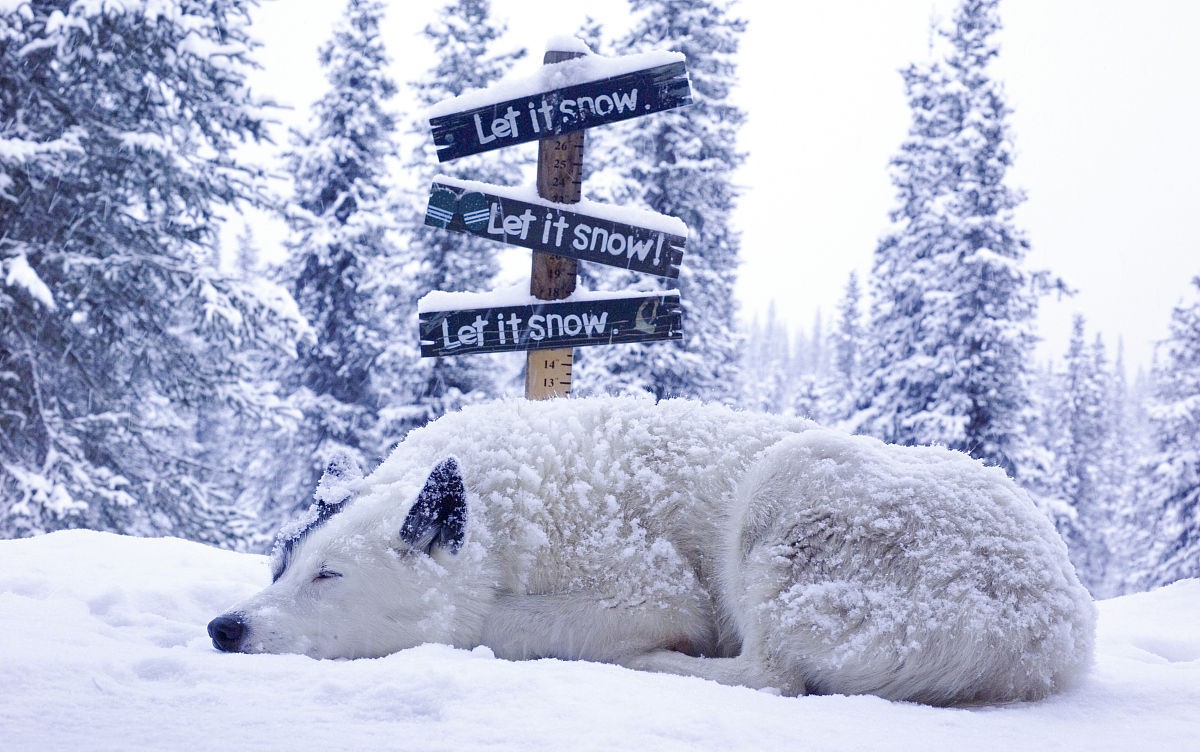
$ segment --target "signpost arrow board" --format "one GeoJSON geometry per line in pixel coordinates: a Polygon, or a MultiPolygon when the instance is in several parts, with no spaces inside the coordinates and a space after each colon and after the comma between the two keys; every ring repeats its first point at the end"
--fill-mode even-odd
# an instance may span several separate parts
{"type": "Polygon", "coordinates": [[[433,117],[429,120],[439,160],[443,162],[474,154],[663,111],[691,104],[691,89],[684,62],[673,62],[641,70],[583,82],[552,90],[497,102],[446,115],[433,117]]]}
{"type": "Polygon", "coordinates": [[[677,293],[648,296],[546,303],[465,310],[420,311],[421,357],[431,357],[545,349],[682,339],[682,308],[677,293]]]}
{"type": "MultiPolygon", "coordinates": [[[[486,237],[507,244],[669,278],[678,278],[686,241],[685,237],[658,229],[642,227],[565,210],[561,204],[525,201],[434,181],[425,218],[425,225],[486,237]]],[[[682,230],[683,224],[672,218],[663,218],[673,220],[682,230]]],[[[485,183],[471,186],[487,187],[485,183]]]]}

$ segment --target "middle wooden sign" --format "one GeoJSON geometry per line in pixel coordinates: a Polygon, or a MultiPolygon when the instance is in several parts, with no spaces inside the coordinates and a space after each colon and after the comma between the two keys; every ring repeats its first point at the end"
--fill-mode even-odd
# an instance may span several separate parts
{"type": "Polygon", "coordinates": [[[649,212],[624,210],[588,202],[569,205],[592,209],[593,213],[609,213],[609,218],[567,210],[565,206],[527,196],[520,200],[512,195],[520,190],[470,181],[462,181],[439,177],[432,185],[425,220],[425,225],[486,237],[501,243],[669,278],[678,278],[686,242],[686,227],[677,219],[649,212]],[[611,216],[619,216],[627,221],[619,221],[611,216]],[[641,224],[629,223],[641,219],[641,224]]]}

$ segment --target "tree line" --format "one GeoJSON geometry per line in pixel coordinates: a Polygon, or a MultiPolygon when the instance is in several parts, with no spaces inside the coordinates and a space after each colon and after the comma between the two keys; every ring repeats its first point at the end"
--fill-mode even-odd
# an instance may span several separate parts
{"type": "MultiPolygon", "coordinates": [[[[308,506],[323,468],[334,460],[369,470],[411,429],[467,404],[519,392],[519,376],[505,356],[420,359],[415,334],[416,301],[428,291],[492,289],[498,272],[496,249],[484,240],[423,227],[424,200],[434,172],[506,185],[525,181],[522,166],[501,151],[438,166],[420,114],[428,105],[499,80],[526,52],[505,48],[488,0],[448,0],[423,32],[435,51],[434,65],[400,86],[389,74],[381,0],[351,0],[318,57],[326,77],[306,127],[290,135],[286,161],[292,191],[281,199],[267,190],[266,169],[239,156],[238,145],[266,138],[274,104],[250,90],[246,75],[256,61],[247,0],[102,3],[30,0],[0,10],[0,536],[24,536],[75,526],[142,535],[178,535],[223,546],[260,549],[283,519],[308,506]],[[231,270],[220,265],[219,216],[247,205],[279,214],[288,224],[287,263],[263,269],[249,228],[238,236],[231,270]]],[[[890,167],[897,200],[865,284],[852,275],[831,328],[793,336],[773,314],[741,332],[733,292],[741,240],[729,221],[736,200],[737,132],[745,116],[731,101],[742,22],[730,0],[630,0],[631,30],[611,39],[595,20],[578,32],[594,51],[607,55],[668,48],[686,53],[696,105],[588,132],[588,197],[681,217],[691,230],[680,286],[688,335],[685,342],[580,349],[577,394],[629,393],[700,398],[756,409],[799,414],[901,444],[943,444],[1006,470],[1055,519],[1087,584],[1100,596],[1197,575],[1200,420],[1200,303],[1181,305],[1154,373],[1132,387],[1080,319],[1064,361],[1043,369],[1032,363],[1038,297],[1066,285],[1049,272],[1025,267],[1029,242],[1012,217],[1023,196],[1005,182],[1013,155],[1003,88],[989,73],[1000,23],[997,0],[964,0],[942,34],[941,56],[901,71],[912,122],[890,167]]],[[[662,288],[662,281],[584,264],[581,281],[591,288],[662,288]]]]}

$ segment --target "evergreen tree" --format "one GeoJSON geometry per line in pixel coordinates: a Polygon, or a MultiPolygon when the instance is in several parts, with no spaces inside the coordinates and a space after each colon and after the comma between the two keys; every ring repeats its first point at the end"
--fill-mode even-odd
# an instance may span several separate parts
{"type": "Polygon", "coordinates": [[[792,389],[794,378],[789,342],[790,338],[786,325],[778,319],[774,302],[768,306],[765,322],[761,323],[755,318],[749,330],[743,350],[741,371],[742,397],[739,404],[748,409],[790,415],[792,408],[792,389]]]}
{"type": "Polygon", "coordinates": [[[887,440],[907,444],[939,443],[998,465],[1020,480],[1019,464],[1029,454],[1021,423],[1029,404],[1028,363],[1034,343],[1035,289],[1046,280],[1021,267],[1029,245],[1013,221],[1013,210],[1022,197],[1003,182],[1013,157],[1006,122],[1009,111],[998,83],[991,78],[986,67],[997,51],[993,36],[1000,27],[995,0],[964,0],[954,17],[945,64],[911,69],[905,73],[914,120],[900,157],[892,163],[900,198],[892,232],[879,244],[873,270],[872,355],[859,425],[887,440]]]}
{"type": "Polygon", "coordinates": [[[792,402],[788,413],[811,419],[818,422],[824,422],[828,421],[829,399],[828,394],[820,379],[812,372],[802,372],[793,375],[792,402]]]}
{"type": "Polygon", "coordinates": [[[260,254],[253,231],[249,223],[245,222],[236,238],[234,265],[237,275],[244,279],[251,279],[258,276],[260,254]]]}
{"type": "Polygon", "coordinates": [[[1119,347],[1110,384],[1110,416],[1113,444],[1109,457],[1114,487],[1113,524],[1110,540],[1110,565],[1106,582],[1107,592],[1112,596],[1122,595],[1137,587],[1146,563],[1153,526],[1147,524],[1143,502],[1144,484],[1138,465],[1150,454],[1150,432],[1146,406],[1150,398],[1145,372],[1139,371],[1131,385],[1126,377],[1123,342],[1119,347]]]}
{"type": "Polygon", "coordinates": [[[1182,578],[1200,576],[1200,294],[1200,276],[1191,280],[1195,289],[1191,301],[1174,308],[1168,338],[1161,348],[1161,359],[1154,370],[1154,393],[1149,410],[1153,440],[1153,450],[1144,465],[1143,515],[1140,523],[1152,522],[1154,532],[1149,561],[1136,578],[1142,588],[1169,583],[1182,578]]]}
{"type": "Polygon", "coordinates": [[[949,444],[1002,467],[1019,479],[1019,463],[1025,451],[1020,417],[1028,404],[1028,365],[1036,340],[1033,328],[1037,307],[1035,288],[1042,276],[1030,274],[1020,266],[1030,246],[1015,224],[1012,212],[1024,196],[1005,185],[1005,175],[1013,160],[1006,119],[1010,113],[1001,86],[988,75],[987,63],[999,53],[992,36],[1000,29],[996,0],[965,0],[955,17],[955,25],[949,37],[953,49],[948,61],[960,86],[961,120],[952,142],[957,155],[957,183],[949,209],[955,219],[951,282],[955,297],[951,326],[957,367],[939,394],[947,405],[960,405],[965,424],[957,444],[949,444]]]}
{"type": "MultiPolygon", "coordinates": [[[[519,182],[520,170],[512,161],[496,154],[475,155],[439,165],[428,131],[427,120],[413,122],[419,144],[406,167],[418,192],[412,198],[412,223],[405,231],[406,249],[392,277],[405,282],[392,292],[397,301],[396,331],[407,333],[386,352],[384,369],[398,376],[392,388],[406,397],[407,404],[388,411],[388,434],[399,439],[409,430],[469,403],[493,397],[500,391],[501,363],[495,356],[420,359],[416,342],[416,302],[431,291],[460,291],[481,292],[493,289],[498,268],[498,249],[494,241],[423,226],[424,204],[433,176],[438,173],[502,185],[519,182]]],[[[524,52],[497,53],[493,48],[506,29],[491,20],[489,0],[450,0],[424,32],[433,46],[437,62],[417,81],[410,84],[420,112],[436,103],[491,84],[501,77],[524,52]]]]}
{"type": "Polygon", "coordinates": [[[679,281],[640,279],[634,284],[650,289],[680,288],[684,310],[685,342],[613,346],[588,355],[588,370],[580,374],[588,391],[649,392],[657,397],[680,396],[732,402],[736,400],[739,340],[734,294],[740,240],[729,224],[736,196],[732,176],[744,157],[736,148],[737,131],[746,116],[728,100],[734,81],[734,63],[744,22],[732,16],[729,3],[718,0],[632,0],[636,21],[620,48],[628,52],[668,48],[685,53],[696,101],[689,107],[640,119],[636,128],[627,131],[631,156],[624,162],[625,186],[631,186],[638,199],[654,211],[682,219],[691,232],[679,281]]]}
{"type": "Polygon", "coordinates": [[[392,209],[384,183],[396,151],[394,116],[384,108],[397,89],[385,72],[387,57],[379,28],[385,5],[378,0],[349,0],[344,16],[319,54],[330,87],[314,105],[312,131],[295,136],[295,148],[287,157],[294,182],[294,200],[289,214],[291,267],[298,271],[292,282],[294,299],[314,330],[315,342],[302,353],[294,402],[304,412],[304,428],[297,440],[303,460],[288,460],[307,469],[295,478],[300,487],[280,488],[277,514],[286,515],[309,506],[311,493],[323,469],[335,456],[347,455],[364,468],[379,462],[388,447],[378,439],[377,414],[385,402],[371,376],[389,333],[380,312],[376,284],[393,249],[392,209]]]}
{"type": "Polygon", "coordinates": [[[242,362],[228,355],[237,349],[289,347],[286,307],[257,296],[255,289],[225,277],[207,264],[216,243],[217,211],[225,206],[261,197],[260,174],[237,163],[232,153],[239,142],[261,136],[265,112],[244,82],[254,43],[247,37],[247,0],[182,0],[176,3],[65,3],[34,0],[0,9],[0,345],[0,534],[18,536],[80,525],[141,535],[170,534],[230,545],[238,534],[237,517],[223,492],[230,469],[203,464],[196,441],[197,410],[215,400],[246,416],[259,409],[261,395],[244,385],[242,362]]]}
{"type": "Polygon", "coordinates": [[[602,22],[588,14],[575,36],[582,42],[595,54],[606,54],[607,44],[605,31],[602,22]]]}
{"type": "Polygon", "coordinates": [[[852,419],[857,430],[892,443],[921,444],[941,442],[946,434],[957,434],[958,419],[945,426],[944,417],[933,412],[933,395],[954,365],[937,360],[944,333],[939,327],[938,309],[944,307],[945,293],[937,294],[934,279],[941,277],[950,219],[946,214],[947,197],[954,191],[950,143],[957,117],[957,109],[944,68],[938,63],[910,66],[901,72],[913,121],[897,155],[891,160],[891,179],[897,191],[897,205],[890,214],[891,226],[875,250],[870,278],[871,302],[857,415],[852,419]]]}
{"type": "Polygon", "coordinates": [[[1129,407],[1130,395],[1125,373],[1123,342],[1119,341],[1116,360],[1109,366],[1106,357],[1106,348],[1098,333],[1092,347],[1096,370],[1100,377],[1100,402],[1101,429],[1104,440],[1097,463],[1102,491],[1097,522],[1100,528],[1094,539],[1103,547],[1096,551],[1097,558],[1103,562],[1103,573],[1094,584],[1093,592],[1099,599],[1123,595],[1125,572],[1131,559],[1122,554],[1132,537],[1124,526],[1124,511],[1134,492],[1132,469],[1144,443],[1129,407]]]}
{"type": "Polygon", "coordinates": [[[1098,597],[1105,596],[1106,569],[1110,550],[1109,538],[1114,499],[1108,459],[1114,444],[1111,432],[1109,376],[1102,342],[1089,348],[1085,343],[1085,324],[1082,316],[1076,315],[1066,357],[1055,414],[1060,436],[1055,448],[1060,467],[1059,497],[1068,503],[1075,514],[1062,531],[1081,581],[1098,597]]]}
{"type": "Polygon", "coordinates": [[[803,361],[806,366],[806,370],[819,378],[828,377],[831,364],[830,352],[828,346],[829,342],[825,330],[822,311],[818,309],[814,312],[812,328],[807,347],[803,354],[803,361]]]}
{"type": "Polygon", "coordinates": [[[860,307],[861,293],[857,273],[852,271],[849,276],[843,296],[838,307],[838,318],[835,330],[831,334],[832,376],[828,391],[830,396],[829,415],[832,420],[841,423],[850,419],[854,411],[854,403],[859,391],[858,385],[861,378],[861,363],[863,343],[863,331],[860,307]]]}
{"type": "Polygon", "coordinates": [[[1023,423],[1030,449],[1022,466],[1022,487],[1029,492],[1034,502],[1054,523],[1062,534],[1076,523],[1077,516],[1063,492],[1064,465],[1058,453],[1063,441],[1060,407],[1064,398],[1061,391],[1063,380],[1052,364],[1048,363],[1032,373],[1029,409],[1025,413],[1023,423]]]}

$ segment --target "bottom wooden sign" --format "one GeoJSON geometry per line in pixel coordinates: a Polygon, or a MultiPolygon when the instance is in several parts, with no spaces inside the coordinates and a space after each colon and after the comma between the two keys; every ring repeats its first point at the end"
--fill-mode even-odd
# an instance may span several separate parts
{"type": "Polygon", "coordinates": [[[454,356],[468,354],[531,350],[682,339],[682,312],[679,295],[671,294],[623,298],[560,302],[481,309],[421,312],[419,316],[421,357],[454,356]]]}

